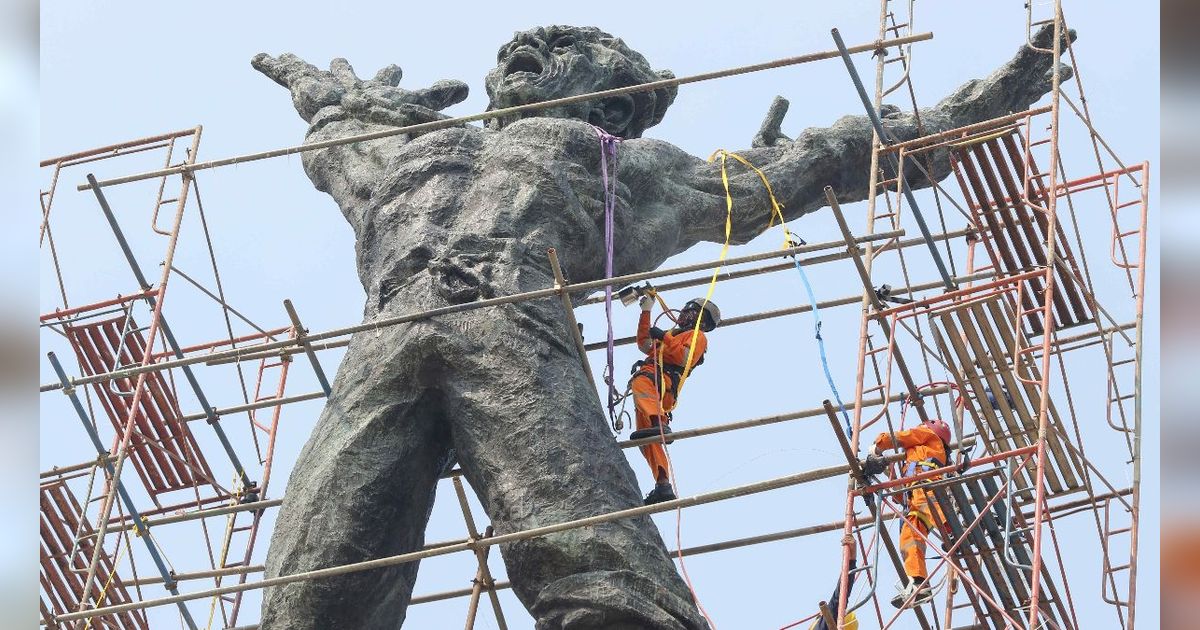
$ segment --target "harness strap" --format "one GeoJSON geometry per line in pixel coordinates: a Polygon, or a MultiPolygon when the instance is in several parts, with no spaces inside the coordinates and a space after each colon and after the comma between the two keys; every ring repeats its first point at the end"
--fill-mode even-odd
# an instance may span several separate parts
{"type": "MultiPolygon", "coordinates": [[[[655,363],[651,361],[639,360],[633,366],[631,380],[640,377],[645,377],[651,379],[658,389],[663,390],[662,385],[657,378],[661,370],[655,369],[655,363]]],[[[670,377],[670,392],[673,399],[678,397],[679,387],[683,380],[683,367],[670,364],[663,364],[661,373],[670,377]]],[[[692,366],[694,371],[695,365],[692,366]]]]}
{"type": "Polygon", "coordinates": [[[946,465],[935,458],[928,458],[921,460],[907,462],[903,476],[907,477],[919,473],[944,467],[946,465]]]}

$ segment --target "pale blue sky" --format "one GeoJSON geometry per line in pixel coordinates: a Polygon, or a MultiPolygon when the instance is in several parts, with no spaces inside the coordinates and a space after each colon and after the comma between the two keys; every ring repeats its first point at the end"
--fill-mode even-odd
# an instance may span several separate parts
{"type": "MultiPolygon", "coordinates": [[[[203,124],[201,161],[297,144],[305,131],[285,91],[249,67],[257,52],[293,52],[321,67],[342,55],[365,77],[389,62],[404,67],[403,87],[423,87],[442,77],[467,81],[472,95],[449,113],[470,114],[487,106],[481,79],[494,63],[496,49],[517,30],[553,23],[595,25],[622,38],[655,66],[682,75],[833,48],[828,29],[837,26],[849,45],[875,39],[877,2],[828,3],[523,3],[520,7],[443,2],[409,8],[308,2],[191,5],[143,2],[112,5],[49,2],[42,7],[42,157],[203,124]]],[[[311,331],[359,323],[363,294],[354,271],[352,234],[330,199],[312,188],[295,157],[209,171],[198,176],[227,295],[235,306],[263,325],[284,326],[283,298],[291,298],[311,331]]],[[[697,373],[676,414],[677,429],[813,408],[828,395],[806,315],[715,332],[705,368],[697,373]]],[[[683,87],[663,123],[647,132],[700,156],[748,147],[772,97],[780,93],[792,101],[783,129],[790,135],[862,110],[841,62],[835,60],[683,87]]],[[[1095,123],[1127,162],[1158,159],[1157,7],[1138,12],[1121,2],[1067,2],[1067,18],[1080,35],[1076,48],[1095,123]]],[[[827,597],[837,573],[838,533],[689,558],[686,564],[704,606],[722,628],[775,628],[810,614],[817,601],[827,597]]],[[[925,0],[917,4],[916,28],[936,35],[915,48],[914,82],[920,104],[930,105],[967,79],[983,76],[1010,57],[1025,36],[1022,2],[968,3],[925,0]]],[[[682,442],[671,449],[683,495],[699,493],[842,462],[842,457],[823,418],[682,442]]],[[[684,547],[838,520],[844,508],[844,483],[840,479],[684,511],[681,538],[684,547]]],[[[91,196],[73,191],[82,169],[60,184],[55,230],[72,304],[97,301],[134,287],[91,196]]],[[[1157,214],[1152,205],[1147,345],[1143,527],[1139,618],[1145,628],[1157,626],[1158,425],[1157,214]]],[[[1116,627],[1114,614],[1099,599],[1099,553],[1091,518],[1081,514],[1058,524],[1081,625],[1088,628],[1116,627]]],[[[1125,483],[1119,442],[1101,431],[1104,380],[1096,378],[1094,348],[1071,358],[1075,386],[1090,455],[1117,484],[1125,483]]],[[[732,317],[806,302],[794,272],[718,286],[714,299],[732,317]]],[[[88,444],[62,397],[42,395],[42,469],[89,459],[88,444]]],[[[153,189],[137,185],[113,189],[109,195],[148,275],[157,276],[163,241],[147,229],[153,189]]],[[[171,291],[167,313],[183,344],[223,335],[219,310],[180,281],[171,291]]],[[[853,392],[858,309],[845,307],[823,311],[833,373],[844,396],[853,392]]],[[[321,408],[317,402],[286,407],[271,494],[279,497],[292,462],[321,408]]],[[[1082,210],[1093,267],[1116,313],[1128,313],[1116,273],[1105,265],[1107,245],[1103,205],[1082,210]]],[[[416,593],[466,587],[474,573],[472,557],[463,555],[423,563],[416,593]]],[[[156,534],[179,570],[206,568],[198,529],[163,530],[156,534]]],[[[810,271],[819,300],[854,294],[860,286],[849,263],[835,263],[810,271]]],[[[407,628],[440,628],[461,624],[466,600],[411,607],[407,628]]],[[[429,540],[460,538],[464,532],[451,487],[443,484],[429,529],[429,540]]],[[[208,259],[194,213],[185,224],[176,266],[205,279],[208,259]]],[[[1079,178],[1096,170],[1086,137],[1075,124],[1063,135],[1068,174],[1079,178]]],[[[201,372],[209,396],[221,407],[241,401],[233,371],[226,368],[201,372]]],[[[836,239],[836,227],[826,211],[791,223],[793,230],[811,242],[836,239]]],[[[60,305],[46,251],[42,251],[41,311],[60,305]]],[[[154,167],[135,158],[95,167],[101,179],[154,167]]],[[[590,341],[602,338],[603,312],[593,307],[578,312],[590,341]]],[[[512,628],[532,626],[514,596],[501,594],[512,628]]],[[[299,360],[288,393],[316,390],[309,368],[299,360]]],[[[774,232],[730,252],[733,256],[775,249],[779,238],[774,232]]],[[[719,247],[702,245],[667,264],[713,259],[719,247]]],[[[919,280],[934,278],[924,255],[915,248],[908,257],[919,280]]],[[[631,334],[637,313],[617,307],[618,334],[631,334]]],[[[864,229],[865,203],[845,207],[855,231],[864,229]]],[[[674,547],[675,517],[655,517],[670,547],[674,547]]],[[[69,355],[60,338],[43,332],[42,349],[69,355]]],[[[650,484],[641,456],[629,451],[630,461],[644,488],[650,484]]],[[[173,627],[174,608],[154,610],[155,627],[173,627]]],[[[896,269],[878,269],[875,281],[904,284],[896,269]]],[[[618,375],[635,358],[628,347],[618,353],[618,375]]],[[[321,359],[331,374],[341,354],[328,351],[321,359]]],[[[870,82],[870,56],[859,55],[858,69],[870,82]]],[[[208,602],[193,602],[196,619],[207,619],[208,602]]],[[[495,627],[485,604],[476,627],[495,627]]],[[[240,623],[258,619],[255,596],[240,623]]],[[[884,567],[882,590],[891,593],[892,571],[884,567]]],[[[213,442],[205,426],[196,427],[206,447],[213,442]]],[[[683,291],[668,298],[677,305],[692,296],[683,291]]],[[[226,421],[244,432],[244,415],[226,421]]],[[[603,354],[593,353],[594,373],[599,374],[603,354]]],[[[965,260],[961,241],[955,249],[960,269],[965,260]]],[[[503,576],[503,564],[493,555],[492,570],[503,576]]],[[[253,447],[242,442],[239,452],[249,460],[253,447]]],[[[53,380],[44,364],[40,382],[53,380]]],[[[949,209],[952,228],[962,220],[949,209]]]]}

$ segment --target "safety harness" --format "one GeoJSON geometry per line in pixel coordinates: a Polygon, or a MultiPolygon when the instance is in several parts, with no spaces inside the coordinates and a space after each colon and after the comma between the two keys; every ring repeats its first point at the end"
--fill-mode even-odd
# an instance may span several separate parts
{"type": "Polygon", "coordinates": [[[929,457],[925,459],[913,462],[907,462],[903,475],[904,477],[908,477],[939,468],[943,468],[947,465],[936,458],[929,457]]]}
{"type": "MultiPolygon", "coordinates": [[[[932,470],[945,467],[945,463],[936,458],[931,457],[925,459],[906,463],[902,477],[909,477],[932,470]]],[[[912,510],[912,494],[921,481],[912,481],[905,486],[910,489],[902,495],[905,510],[912,510]]],[[[928,529],[932,530],[937,528],[937,523],[920,511],[909,512],[921,520],[928,529]]]]}
{"type": "MultiPolygon", "coordinates": [[[[663,384],[659,379],[659,373],[670,377],[669,382],[670,391],[672,398],[677,399],[680,384],[685,377],[684,372],[684,366],[661,362],[661,370],[656,368],[656,361],[652,359],[643,359],[635,362],[631,369],[631,381],[639,377],[650,378],[659,392],[664,391],[663,384]]],[[[702,353],[698,359],[692,363],[692,368],[688,370],[687,377],[699,366],[703,364],[705,355],[702,353]]]]}

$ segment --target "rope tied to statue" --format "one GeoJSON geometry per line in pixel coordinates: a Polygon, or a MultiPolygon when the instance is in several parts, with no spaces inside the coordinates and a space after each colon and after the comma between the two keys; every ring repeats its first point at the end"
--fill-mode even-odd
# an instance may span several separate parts
{"type": "MultiPolygon", "coordinates": [[[[600,165],[604,204],[605,279],[610,281],[613,276],[614,240],[614,218],[617,201],[616,189],[617,185],[618,152],[617,148],[622,139],[612,135],[601,128],[593,125],[600,144],[600,165]]],[[[606,284],[604,301],[607,332],[606,351],[606,364],[603,379],[608,389],[608,411],[609,419],[614,431],[619,431],[616,411],[624,395],[615,385],[614,356],[615,341],[612,314],[612,301],[613,293],[611,284],[606,284]]]]}

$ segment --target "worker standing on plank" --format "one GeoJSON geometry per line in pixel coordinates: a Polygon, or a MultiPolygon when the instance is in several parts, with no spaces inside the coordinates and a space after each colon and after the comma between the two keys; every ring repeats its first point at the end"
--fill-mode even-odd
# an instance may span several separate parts
{"type": "MultiPolygon", "coordinates": [[[[899,609],[912,597],[911,606],[924,603],[932,599],[933,594],[927,582],[928,574],[925,559],[926,546],[924,540],[931,530],[938,529],[937,524],[945,522],[940,509],[925,489],[917,487],[906,493],[906,518],[901,524],[900,547],[908,582],[890,602],[899,609]]],[[[912,429],[895,432],[894,436],[887,432],[881,433],[874,442],[873,456],[880,457],[885,450],[904,448],[905,462],[902,476],[907,477],[947,466],[951,428],[941,419],[932,419],[912,429]]]]}
{"type": "Polygon", "coordinates": [[[648,505],[674,499],[676,495],[669,479],[669,465],[663,444],[669,442],[671,411],[675,406],[681,383],[694,368],[703,362],[707,344],[705,333],[710,332],[719,325],[721,317],[718,307],[713,303],[704,299],[693,299],[686,304],[678,316],[675,327],[667,332],[651,325],[651,312],[655,299],[648,292],[639,299],[641,311],[636,338],[638,348],[648,355],[647,359],[636,362],[630,384],[636,411],[636,430],[630,436],[630,440],[658,436],[661,442],[642,445],[640,449],[650,466],[656,482],[655,488],[646,496],[644,503],[648,505]]]}

